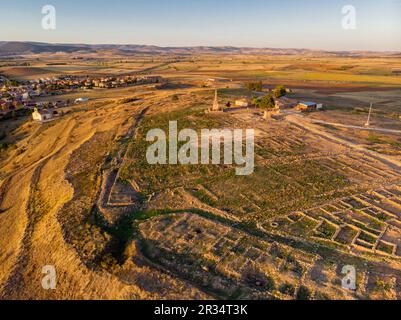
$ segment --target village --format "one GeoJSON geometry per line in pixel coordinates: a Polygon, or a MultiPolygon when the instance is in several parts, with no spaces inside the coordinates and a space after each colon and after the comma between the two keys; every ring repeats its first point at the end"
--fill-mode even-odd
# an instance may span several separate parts
{"type": "Polygon", "coordinates": [[[136,85],[160,83],[164,80],[158,76],[119,76],[97,77],[82,77],[64,75],[64,76],[49,78],[42,78],[30,81],[11,81],[4,78],[0,78],[0,119],[16,113],[22,114],[26,114],[34,110],[48,114],[50,114],[47,109],[59,108],[68,106],[75,103],[86,102],[88,98],[79,98],[74,100],[68,99],[63,100],[61,99],[54,102],[42,101],[43,98],[54,96],[59,96],[71,93],[89,92],[95,89],[109,89],[126,87],[136,85]]]}

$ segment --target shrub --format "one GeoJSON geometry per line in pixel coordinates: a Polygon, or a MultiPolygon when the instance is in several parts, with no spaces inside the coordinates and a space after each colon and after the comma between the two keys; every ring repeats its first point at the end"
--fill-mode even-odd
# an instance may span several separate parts
{"type": "Polygon", "coordinates": [[[8,145],[7,143],[0,143],[0,151],[7,149],[8,145]]]}
{"type": "Polygon", "coordinates": [[[302,284],[298,290],[296,298],[298,300],[310,300],[312,295],[311,291],[305,286],[303,285],[302,284]]]}
{"type": "Polygon", "coordinates": [[[294,285],[291,284],[286,282],[280,287],[279,291],[283,294],[290,296],[293,296],[295,292],[295,288],[294,285]]]}
{"type": "Polygon", "coordinates": [[[287,91],[285,87],[281,85],[280,85],[276,87],[273,91],[274,96],[277,98],[281,97],[286,95],[287,91]]]}

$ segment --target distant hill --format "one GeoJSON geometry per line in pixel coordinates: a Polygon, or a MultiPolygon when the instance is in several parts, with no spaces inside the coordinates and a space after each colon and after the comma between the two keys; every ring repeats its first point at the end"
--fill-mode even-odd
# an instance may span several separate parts
{"type": "Polygon", "coordinates": [[[29,42],[0,42],[0,55],[17,55],[35,53],[47,53],[64,52],[71,53],[79,51],[86,51],[91,50],[89,46],[74,45],[66,44],[68,45],[58,44],[39,43],[29,42]]]}
{"type": "Polygon", "coordinates": [[[242,47],[220,46],[174,47],[161,47],[149,45],[122,45],[100,44],[96,45],[78,44],[54,44],[34,42],[10,42],[0,41],[0,56],[6,56],[61,52],[68,53],[95,53],[99,51],[109,51],[121,55],[150,54],[178,54],[182,55],[203,54],[253,54],[282,55],[317,55],[340,56],[394,56],[401,57],[401,52],[381,52],[359,51],[330,51],[302,49],[259,48],[242,47]]]}

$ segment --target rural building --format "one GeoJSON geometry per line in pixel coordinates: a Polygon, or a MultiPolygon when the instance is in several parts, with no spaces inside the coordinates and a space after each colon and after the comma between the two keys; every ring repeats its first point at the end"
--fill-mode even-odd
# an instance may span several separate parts
{"type": "Polygon", "coordinates": [[[318,110],[322,108],[322,104],[318,104],[313,102],[301,102],[297,105],[296,109],[301,111],[306,112],[314,111],[318,110]]]}
{"type": "Polygon", "coordinates": [[[32,117],[34,121],[45,122],[53,120],[53,113],[45,109],[43,110],[39,110],[36,108],[35,107],[33,114],[32,112],[32,117]]]}
{"type": "Polygon", "coordinates": [[[22,99],[23,101],[27,101],[31,99],[30,94],[27,92],[26,92],[22,94],[22,99]]]}
{"type": "Polygon", "coordinates": [[[235,101],[235,106],[240,107],[247,107],[251,104],[250,103],[247,99],[243,98],[244,99],[239,99],[235,101]]]}
{"type": "Polygon", "coordinates": [[[88,98],[79,98],[75,100],[75,103],[79,103],[86,102],[90,99],[88,98]]]}

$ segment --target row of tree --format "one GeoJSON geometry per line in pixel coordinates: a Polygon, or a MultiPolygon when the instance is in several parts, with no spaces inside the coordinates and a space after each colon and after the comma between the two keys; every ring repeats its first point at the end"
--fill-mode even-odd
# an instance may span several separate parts
{"type": "MultiPolygon", "coordinates": [[[[267,95],[263,97],[254,97],[252,100],[252,104],[257,107],[266,110],[270,110],[274,109],[276,105],[275,102],[275,98],[279,98],[286,95],[287,93],[287,89],[282,85],[277,85],[272,91],[272,93],[267,95]]],[[[248,90],[261,92],[263,89],[263,83],[260,81],[256,82],[249,82],[245,84],[245,86],[248,90]]]]}
{"type": "MultiPolygon", "coordinates": [[[[263,85],[262,81],[258,81],[254,82],[249,82],[245,83],[245,88],[251,91],[260,92],[264,91],[263,90],[263,85]]],[[[287,89],[282,85],[277,85],[272,91],[273,96],[277,98],[281,97],[286,95],[287,91],[287,89]]]]}
{"type": "Polygon", "coordinates": [[[245,83],[245,88],[251,91],[262,92],[263,90],[263,85],[262,81],[258,81],[256,82],[249,82],[245,83]]]}

